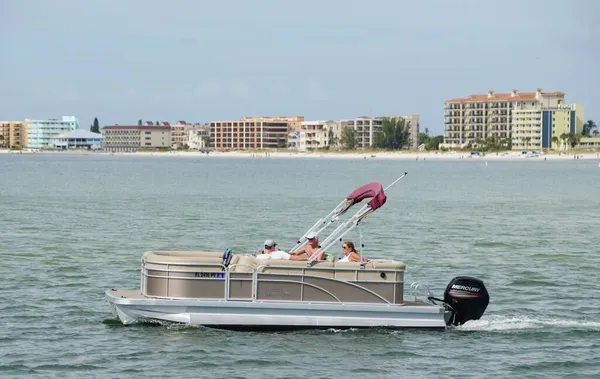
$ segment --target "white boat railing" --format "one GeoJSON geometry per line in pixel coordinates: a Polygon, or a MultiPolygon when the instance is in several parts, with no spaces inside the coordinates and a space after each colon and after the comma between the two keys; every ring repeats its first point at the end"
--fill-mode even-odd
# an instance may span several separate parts
{"type": "Polygon", "coordinates": [[[429,285],[418,282],[413,282],[410,286],[411,296],[413,297],[415,302],[419,301],[419,295],[421,294],[425,296],[425,298],[432,296],[429,285]]]}
{"type": "MultiPolygon", "coordinates": [[[[287,274],[262,272],[263,268],[284,269],[293,269],[301,271],[298,275],[303,278],[308,277],[342,282],[367,292],[390,305],[396,305],[400,304],[391,302],[379,294],[355,282],[364,283],[381,283],[394,284],[393,293],[393,299],[395,299],[398,285],[404,286],[404,281],[397,281],[359,280],[359,272],[378,272],[382,270],[367,269],[362,266],[358,268],[338,267],[335,271],[354,271],[353,279],[344,280],[315,275],[311,275],[310,271],[333,271],[333,267],[308,267],[304,266],[264,265],[255,266],[248,264],[230,264],[227,268],[224,264],[212,263],[190,262],[156,261],[156,260],[149,261],[143,260],[141,270],[141,295],[154,298],[171,299],[189,299],[189,297],[176,297],[168,295],[170,291],[170,279],[179,280],[208,281],[224,281],[224,291],[222,297],[209,297],[196,299],[225,300],[237,300],[268,301],[270,300],[258,300],[258,282],[292,282],[302,284],[301,291],[301,298],[304,297],[303,289],[305,285],[318,289],[328,294],[341,303],[337,297],[328,290],[320,286],[302,281],[285,280],[281,278],[276,279],[258,278],[259,274],[266,276],[279,276],[287,274]],[[231,281],[232,281],[251,281],[250,298],[231,298],[231,281]],[[146,283],[149,278],[165,280],[164,296],[148,294],[146,283]],[[178,266],[209,267],[213,269],[220,267],[222,271],[204,271],[180,269],[175,269],[168,266],[178,266]],[[245,267],[251,270],[247,272],[232,270],[238,267],[245,267]],[[238,277],[230,278],[235,274],[252,275],[248,278],[238,277]],[[164,265],[167,267],[146,267],[146,263],[154,265],[164,265]],[[168,275],[159,275],[149,274],[148,271],[165,273],[168,275]],[[187,274],[194,273],[194,276],[171,275],[171,273],[187,274]]],[[[396,273],[403,273],[403,270],[386,269],[386,271],[396,273]]]]}

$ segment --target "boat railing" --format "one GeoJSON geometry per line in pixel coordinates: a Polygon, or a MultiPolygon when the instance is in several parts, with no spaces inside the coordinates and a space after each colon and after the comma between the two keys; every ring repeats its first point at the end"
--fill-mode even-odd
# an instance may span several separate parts
{"type": "MultiPolygon", "coordinates": [[[[176,280],[209,281],[224,280],[224,287],[222,296],[205,297],[209,299],[215,299],[228,300],[232,299],[231,294],[232,281],[251,281],[250,298],[243,298],[256,302],[258,298],[258,291],[259,275],[283,275],[279,273],[262,272],[266,269],[291,269],[300,271],[297,275],[304,277],[321,277],[314,274],[318,271],[348,271],[355,272],[351,279],[338,280],[357,286],[390,304],[392,303],[375,292],[351,281],[359,281],[359,272],[382,271],[377,269],[365,268],[363,264],[358,267],[339,267],[295,266],[271,264],[267,265],[256,265],[240,263],[233,263],[226,266],[222,264],[209,262],[185,262],[162,260],[142,260],[141,271],[141,293],[145,296],[157,298],[181,298],[170,295],[170,280],[176,280]],[[153,294],[149,294],[147,285],[148,279],[164,279],[164,296],[153,294]],[[248,271],[236,271],[240,267],[245,267],[248,271]],[[210,268],[210,270],[202,271],[203,267],[210,268]],[[250,275],[246,278],[235,275],[250,275]]],[[[361,283],[381,283],[377,280],[360,280],[361,283]]],[[[386,283],[403,285],[403,281],[390,280],[386,283]]],[[[314,284],[309,285],[329,293],[326,289],[314,284]]],[[[389,268],[384,269],[389,272],[403,272],[403,270],[397,270],[389,268]]],[[[262,277],[259,281],[272,281],[262,277]]],[[[396,295],[396,287],[394,287],[394,299],[396,295]]],[[[301,280],[304,285],[310,284],[301,280]]],[[[327,278],[333,280],[337,279],[327,278]]]]}
{"type": "Polygon", "coordinates": [[[418,282],[413,282],[410,286],[411,296],[413,297],[415,302],[419,301],[419,295],[424,295],[427,299],[427,297],[431,296],[431,293],[429,285],[418,282]]]}

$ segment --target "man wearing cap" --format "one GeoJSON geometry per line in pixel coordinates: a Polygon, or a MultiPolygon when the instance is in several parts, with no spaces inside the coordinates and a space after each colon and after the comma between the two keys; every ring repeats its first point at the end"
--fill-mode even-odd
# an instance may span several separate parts
{"type": "Polygon", "coordinates": [[[324,256],[324,252],[320,248],[317,234],[314,232],[309,232],[306,236],[308,242],[305,246],[298,250],[290,253],[290,255],[300,258],[299,255],[306,254],[308,258],[306,259],[310,259],[313,255],[318,254],[315,260],[323,260],[324,256]]]}
{"type": "Polygon", "coordinates": [[[307,260],[307,258],[297,256],[293,256],[284,251],[280,250],[275,250],[277,245],[275,241],[271,239],[267,239],[264,244],[264,250],[256,255],[256,258],[262,260],[272,259],[285,260],[307,260]]]}
{"type": "Polygon", "coordinates": [[[275,252],[275,249],[277,245],[275,241],[271,239],[267,239],[264,243],[264,247],[263,254],[269,254],[275,252]]]}

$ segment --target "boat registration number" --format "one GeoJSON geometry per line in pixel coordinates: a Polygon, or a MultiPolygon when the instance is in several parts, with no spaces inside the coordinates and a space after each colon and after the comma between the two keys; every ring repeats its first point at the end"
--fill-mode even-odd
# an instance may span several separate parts
{"type": "Polygon", "coordinates": [[[225,277],[225,273],[223,272],[197,272],[193,273],[195,274],[194,276],[198,278],[223,278],[225,277]]]}

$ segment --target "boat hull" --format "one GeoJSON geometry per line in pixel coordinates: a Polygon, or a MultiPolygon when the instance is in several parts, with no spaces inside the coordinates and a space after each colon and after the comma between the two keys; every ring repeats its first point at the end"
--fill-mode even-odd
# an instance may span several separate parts
{"type": "Polygon", "coordinates": [[[235,330],[278,330],[328,328],[365,328],[372,327],[445,329],[448,313],[444,308],[427,303],[383,304],[341,303],[281,301],[249,301],[186,299],[164,299],[147,297],[134,290],[108,290],[105,295],[112,312],[125,325],[147,322],[168,322],[235,330]]]}

